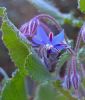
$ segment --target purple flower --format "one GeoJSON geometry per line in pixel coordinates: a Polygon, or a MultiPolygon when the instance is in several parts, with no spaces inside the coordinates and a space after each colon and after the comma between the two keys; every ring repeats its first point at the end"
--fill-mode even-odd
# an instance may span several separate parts
{"type": "Polygon", "coordinates": [[[52,32],[49,33],[49,37],[43,28],[42,26],[38,26],[37,28],[37,32],[36,33],[33,37],[32,40],[35,45],[43,45],[47,48],[46,49],[50,51],[51,50],[53,51],[51,52],[59,51],[63,49],[67,48],[67,44],[63,41],[65,40],[64,35],[64,30],[63,30],[57,35],[55,36],[54,37],[52,32]]]}
{"type": "Polygon", "coordinates": [[[50,17],[52,16],[46,15],[40,15],[33,18],[33,19],[21,26],[20,30],[22,34],[22,36],[27,38],[28,40],[29,42],[30,40],[31,45],[34,47],[44,46],[47,51],[48,55],[50,53],[54,53],[58,51],[59,52],[64,49],[68,48],[68,47],[65,41],[64,34],[64,30],[61,31],[58,35],[54,36],[53,37],[53,32],[51,32],[51,29],[41,21],[41,19],[46,18],[47,18],[55,23],[58,30],[59,32],[61,29],[61,27],[55,22],[54,18],[50,17]],[[47,31],[50,30],[48,33],[49,33],[49,37],[47,34],[47,31]]]}

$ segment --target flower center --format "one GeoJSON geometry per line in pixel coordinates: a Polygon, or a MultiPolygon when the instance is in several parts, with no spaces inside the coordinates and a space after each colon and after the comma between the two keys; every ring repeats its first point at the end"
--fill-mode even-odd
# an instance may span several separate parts
{"type": "Polygon", "coordinates": [[[45,45],[47,50],[51,50],[49,49],[53,48],[53,45],[51,44],[47,44],[45,45]]]}

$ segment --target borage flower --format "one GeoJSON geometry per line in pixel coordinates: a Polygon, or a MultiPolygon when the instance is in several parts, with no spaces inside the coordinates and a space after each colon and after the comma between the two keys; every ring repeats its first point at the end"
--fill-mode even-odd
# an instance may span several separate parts
{"type": "Polygon", "coordinates": [[[44,46],[46,49],[48,54],[49,53],[54,53],[58,51],[59,52],[64,49],[68,48],[68,47],[65,41],[64,34],[64,30],[61,31],[58,35],[54,36],[53,37],[53,32],[51,32],[51,29],[47,27],[44,23],[43,25],[41,24],[42,22],[40,19],[44,17],[45,19],[45,17],[52,21],[56,23],[58,29],[59,31],[62,29],[60,27],[60,30],[59,30],[59,26],[55,21],[54,18],[50,17],[52,16],[46,15],[40,15],[38,16],[37,16],[32,19],[28,22],[23,25],[22,25],[20,29],[21,33],[23,33],[22,36],[27,38],[30,42],[33,47],[35,46],[39,47],[37,46],[44,46]],[[46,29],[50,29],[49,34],[49,35],[48,37],[47,32],[48,30],[46,29]]]}
{"type": "Polygon", "coordinates": [[[48,15],[42,14],[37,16],[36,16],[28,22],[21,26],[20,30],[22,34],[20,34],[21,38],[25,38],[27,41],[29,45],[30,42],[30,44],[38,54],[43,62],[44,62],[46,66],[50,72],[54,71],[56,66],[57,60],[60,54],[60,51],[64,49],[68,49],[68,51],[73,53],[71,49],[69,47],[65,41],[64,32],[60,26],[53,17],[52,17],[48,15]],[[45,22],[42,21],[42,19],[45,20],[43,19],[47,19],[53,23],[54,23],[54,25],[56,26],[56,30],[60,33],[59,34],[54,36],[53,32],[52,31],[45,22]],[[49,36],[48,34],[49,32],[49,36]]]}
{"type": "Polygon", "coordinates": [[[51,33],[50,31],[49,36],[47,34],[43,28],[42,26],[38,26],[37,29],[37,31],[35,35],[33,36],[32,41],[35,45],[36,46],[42,45],[46,47],[45,48],[49,51],[47,52],[54,53],[58,51],[60,51],[64,49],[68,48],[68,47],[65,41],[64,34],[64,30],[61,31],[58,35],[54,36],[52,31],[51,33]]]}

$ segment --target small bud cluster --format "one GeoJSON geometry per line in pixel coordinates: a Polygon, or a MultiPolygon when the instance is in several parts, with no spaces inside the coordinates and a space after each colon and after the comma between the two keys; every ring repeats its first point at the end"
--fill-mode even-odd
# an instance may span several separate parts
{"type": "Polygon", "coordinates": [[[70,66],[67,67],[69,67],[67,75],[65,77],[63,85],[65,87],[68,89],[72,88],[71,87],[71,86],[76,90],[78,90],[80,82],[80,77],[78,73],[76,67],[77,69],[77,66],[76,57],[74,56],[73,55],[71,60],[70,64],[71,62],[70,66]]]}
{"type": "MultiPolygon", "coordinates": [[[[68,90],[71,86],[76,90],[78,90],[80,82],[80,75],[78,74],[77,67],[77,61],[76,57],[77,59],[76,54],[77,56],[78,52],[80,45],[81,40],[83,40],[84,43],[85,41],[85,22],[81,28],[80,32],[79,32],[77,40],[76,45],[73,56],[72,56],[71,60],[70,64],[71,62],[70,66],[71,65],[70,67],[68,66],[66,67],[69,67],[68,69],[69,69],[68,73],[64,78],[63,86],[67,88],[68,90]]],[[[82,65],[81,61],[80,64],[81,65],[82,65]]]]}

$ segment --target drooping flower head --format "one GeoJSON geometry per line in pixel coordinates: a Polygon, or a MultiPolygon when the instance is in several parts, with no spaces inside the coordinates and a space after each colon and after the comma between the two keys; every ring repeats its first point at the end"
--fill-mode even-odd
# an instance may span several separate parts
{"type": "Polygon", "coordinates": [[[64,32],[63,28],[61,31],[60,25],[59,27],[55,21],[55,19],[48,15],[40,15],[35,17],[32,19],[32,20],[28,22],[23,25],[22,25],[20,29],[21,33],[23,33],[23,35],[27,37],[29,39],[31,36],[31,40],[32,46],[36,46],[34,47],[38,46],[42,46],[41,45],[45,47],[46,48],[48,53],[54,53],[58,51],[59,52],[62,50],[67,48],[68,47],[65,41],[64,32]],[[42,18],[46,18],[45,17],[52,21],[56,24],[56,28],[57,27],[59,31],[58,35],[54,36],[53,32],[47,25],[43,24],[40,23],[42,23],[40,19],[42,18]],[[47,31],[47,30],[50,30],[48,34],[47,31]]]}
{"type": "Polygon", "coordinates": [[[32,44],[31,45],[38,54],[43,61],[49,71],[51,72],[55,70],[56,65],[58,57],[59,56],[61,51],[65,49],[69,48],[69,47],[65,41],[65,37],[64,28],[63,30],[53,17],[50,16],[45,14],[40,14],[42,15],[39,15],[35,17],[28,22],[21,26],[20,30],[22,34],[20,35],[21,37],[26,39],[28,43],[32,44]],[[53,35],[55,34],[54,31],[54,30],[51,29],[48,24],[47,21],[48,20],[48,21],[52,22],[53,25],[55,25],[55,30],[57,32],[57,35],[53,35]],[[46,22],[42,21],[45,19],[48,19],[46,20],[45,20],[46,22]]]}
{"type": "Polygon", "coordinates": [[[64,42],[65,38],[64,37],[64,30],[61,31],[58,35],[54,36],[53,32],[50,32],[49,35],[49,37],[43,28],[42,26],[38,26],[37,28],[37,32],[36,33],[33,37],[32,40],[34,44],[39,45],[44,45],[45,46],[47,50],[52,50],[52,52],[60,51],[61,50],[66,48],[67,46],[64,42]]]}

